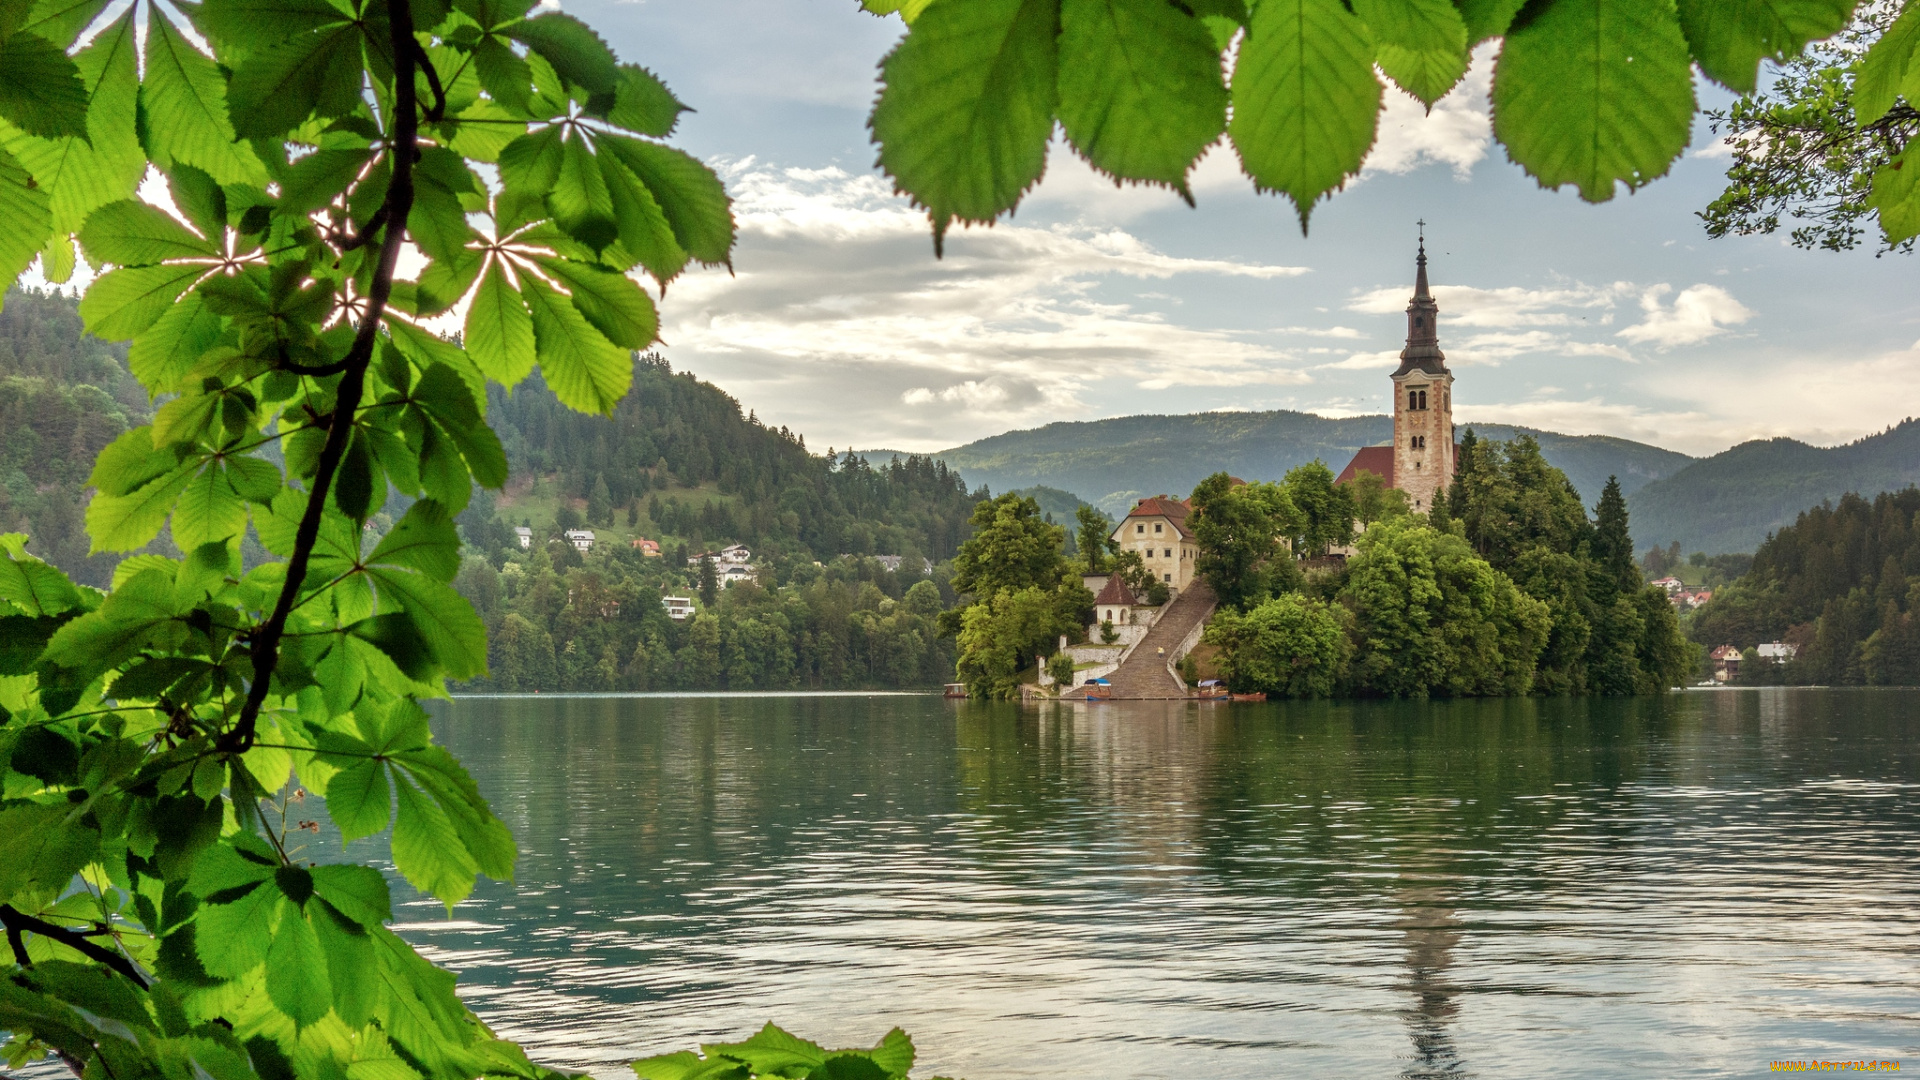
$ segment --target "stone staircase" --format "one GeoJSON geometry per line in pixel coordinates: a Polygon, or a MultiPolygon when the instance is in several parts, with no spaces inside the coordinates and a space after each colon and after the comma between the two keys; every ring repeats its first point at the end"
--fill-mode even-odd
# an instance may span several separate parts
{"type": "MultiPolygon", "coordinates": [[[[1218,599],[1203,581],[1196,580],[1166,606],[1143,640],[1133,648],[1119,668],[1108,676],[1111,699],[1175,699],[1190,696],[1168,669],[1168,663],[1177,661],[1197,629],[1211,616],[1218,599]]],[[[1061,695],[1061,699],[1085,699],[1089,688],[1080,687],[1061,695]]]]}

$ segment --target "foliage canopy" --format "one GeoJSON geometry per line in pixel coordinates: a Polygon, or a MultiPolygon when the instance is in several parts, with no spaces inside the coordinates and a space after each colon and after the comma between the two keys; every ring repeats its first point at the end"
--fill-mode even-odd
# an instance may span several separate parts
{"type": "Polygon", "coordinates": [[[1191,202],[1188,178],[1196,160],[1224,137],[1257,189],[1287,195],[1305,225],[1314,204],[1358,173],[1375,139],[1386,79],[1430,107],[1462,79],[1476,45],[1499,38],[1492,83],[1495,134],[1511,157],[1546,188],[1571,185],[1590,202],[1662,177],[1687,146],[1696,105],[1693,69],[1739,93],[1754,89],[1762,60],[1785,60],[1845,27],[1856,0],[1462,0],[1203,0],[862,0],[867,11],[901,16],[909,31],[882,63],[882,88],[869,121],[882,168],[929,213],[937,251],[951,223],[989,223],[1012,210],[1042,176],[1056,123],[1074,151],[1114,181],[1169,186],[1191,202]]]}
{"type": "MultiPolygon", "coordinates": [[[[490,383],[512,388],[537,366],[560,404],[604,414],[622,399],[659,320],[635,273],[664,285],[690,264],[728,261],[735,231],[725,190],[706,166],[664,142],[684,106],[646,69],[621,62],[586,24],[523,0],[310,0],[130,5],[4,0],[0,17],[0,272],[9,281],[36,260],[49,281],[65,281],[82,259],[99,271],[77,308],[91,335],[130,342],[128,364],[156,408],[99,450],[85,522],[94,553],[138,552],[166,530],[180,557],[144,552],[119,561],[107,592],[76,585],[10,535],[0,536],[0,920],[8,937],[0,1015],[13,1065],[49,1049],[87,1077],[375,1077],[403,1080],[555,1076],[483,1026],[454,993],[454,981],[393,934],[387,879],[371,866],[321,861],[301,840],[296,802],[314,792],[345,840],[388,831],[399,876],[452,907],[484,876],[511,878],[516,846],[460,763],[433,742],[420,700],[487,671],[485,626],[451,586],[462,564],[454,516],[507,479],[508,455],[486,421],[490,383]],[[248,568],[239,555],[250,528],[270,558],[248,568]],[[458,344],[427,325],[460,310],[458,344]],[[150,202],[136,188],[151,175],[166,193],[150,202]],[[390,529],[365,528],[391,502],[390,529]]],[[[772,1029],[737,1047],[712,1048],[702,1075],[906,1076],[914,1055],[898,1032],[871,1050],[828,1052],[772,1029]]]]}

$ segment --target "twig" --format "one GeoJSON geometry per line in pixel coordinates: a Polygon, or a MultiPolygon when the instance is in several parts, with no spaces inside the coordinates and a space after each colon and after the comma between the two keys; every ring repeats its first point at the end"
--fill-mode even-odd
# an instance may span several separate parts
{"type": "Polygon", "coordinates": [[[144,991],[150,983],[126,957],[87,940],[87,936],[21,912],[9,904],[0,904],[0,922],[6,926],[8,940],[20,965],[30,968],[31,962],[26,953],[21,931],[30,931],[65,945],[107,966],[132,981],[144,991]]]}
{"type": "Polygon", "coordinates": [[[347,447],[392,284],[414,196],[413,168],[418,152],[419,113],[413,66],[418,51],[410,5],[402,0],[388,0],[390,28],[395,64],[395,104],[389,149],[393,171],[382,209],[386,223],[379,257],[367,296],[367,305],[353,343],[342,363],[343,373],[324,444],[316,464],[308,503],[299,524],[284,583],[272,614],[252,638],[253,678],[241,713],[234,726],[218,742],[220,751],[240,754],[252,746],[258,717],[267,697],[280,652],[280,640],[305,577],[335,475],[347,447]]]}

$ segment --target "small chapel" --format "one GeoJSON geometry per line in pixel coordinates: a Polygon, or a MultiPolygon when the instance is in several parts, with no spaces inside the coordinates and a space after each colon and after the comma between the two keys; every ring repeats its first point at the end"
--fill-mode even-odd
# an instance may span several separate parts
{"type": "Polygon", "coordinates": [[[1417,255],[1415,290],[1407,309],[1407,337],[1398,368],[1393,372],[1393,442],[1361,448],[1336,480],[1346,484],[1363,471],[1379,474],[1388,487],[1406,492],[1412,510],[1423,513],[1432,507],[1434,496],[1450,482],[1457,466],[1451,395],[1453,378],[1438,343],[1438,307],[1430,293],[1423,230],[1417,255]]]}

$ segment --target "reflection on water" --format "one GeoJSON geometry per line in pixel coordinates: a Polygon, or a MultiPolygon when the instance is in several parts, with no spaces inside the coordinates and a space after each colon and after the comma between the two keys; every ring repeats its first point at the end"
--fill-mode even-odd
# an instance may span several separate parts
{"type": "Polygon", "coordinates": [[[1920,809],[1920,693],[1768,690],[1629,701],[1243,706],[1140,702],[1021,710],[931,699],[467,699],[438,710],[436,732],[467,764],[523,846],[518,884],[483,886],[449,923],[430,900],[410,908],[405,934],[462,973],[462,987],[489,1022],[548,1061],[616,1076],[626,1058],[742,1033],[771,1017],[831,1041],[869,1041],[897,1023],[914,1034],[927,1070],[968,1077],[1579,1076],[1752,1076],[1777,1057],[1902,1058],[1920,1068],[1920,809]]]}

